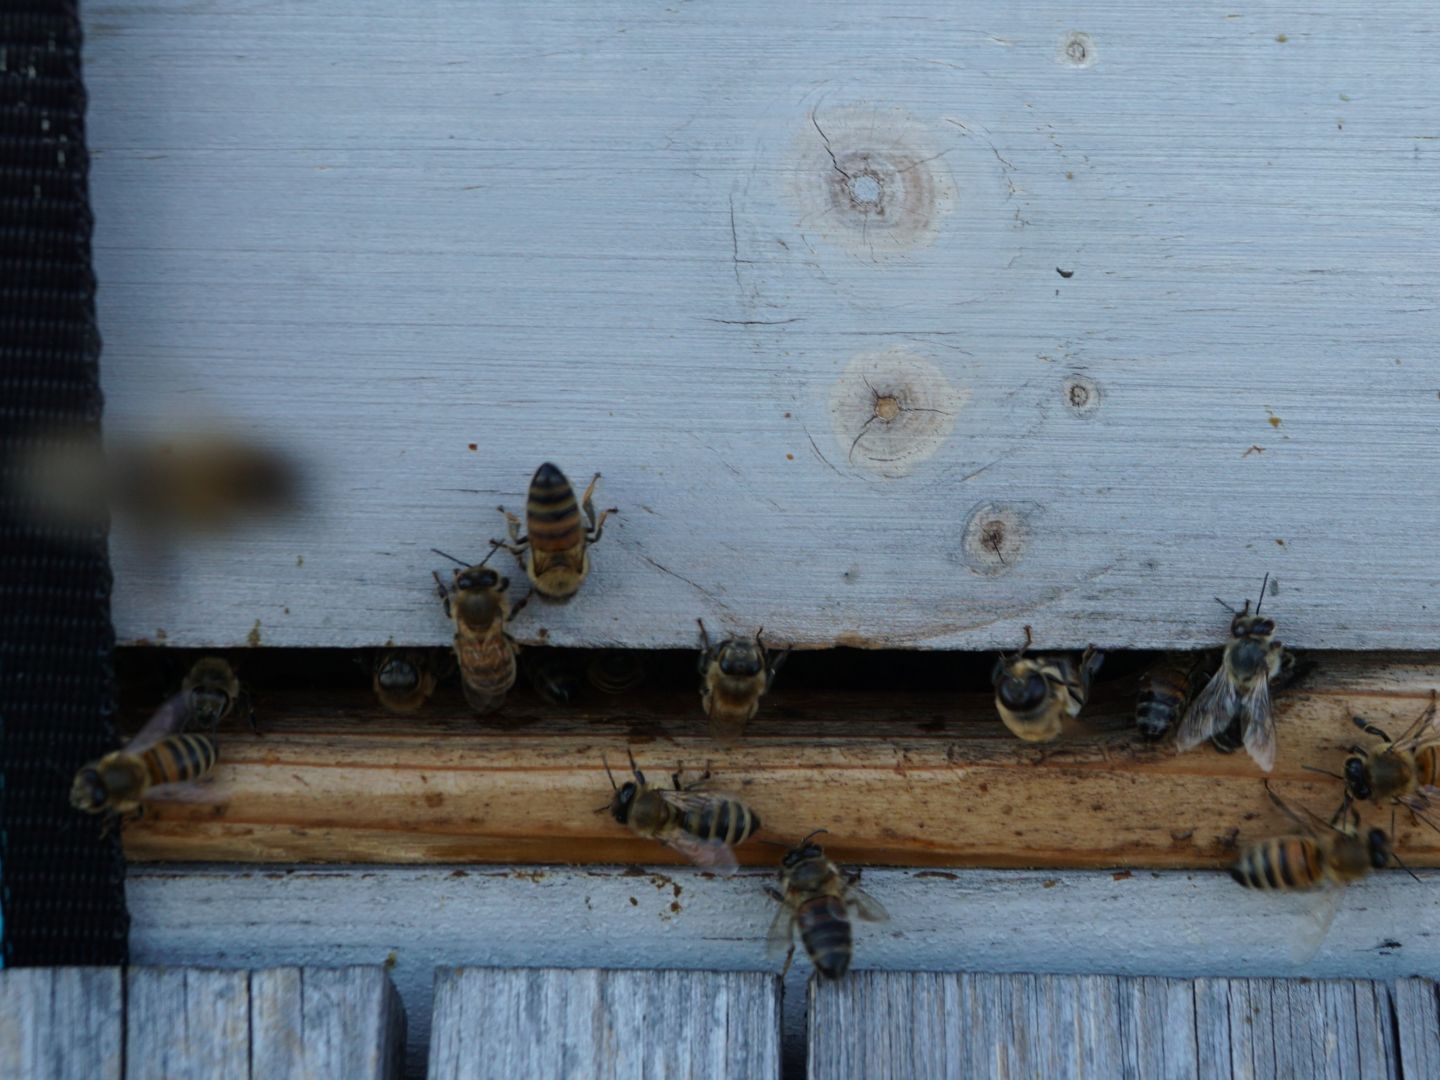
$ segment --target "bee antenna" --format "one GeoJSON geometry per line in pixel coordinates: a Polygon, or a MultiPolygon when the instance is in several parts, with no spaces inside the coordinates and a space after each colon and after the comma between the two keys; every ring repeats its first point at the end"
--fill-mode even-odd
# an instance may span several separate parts
{"type": "Polygon", "coordinates": [[[1302,770],[1309,771],[1344,781],[1345,777],[1339,774],[1326,770],[1320,768],[1307,765],[1303,765],[1302,770]]]}
{"type": "Polygon", "coordinates": [[[1238,614],[1238,612],[1228,603],[1216,595],[1214,598],[1220,605],[1233,614],[1238,614]]]}
{"type": "Polygon", "coordinates": [[[604,764],[605,770],[614,790],[618,790],[618,786],[615,781],[607,760],[602,753],[602,763],[604,764]]]}
{"type": "Polygon", "coordinates": [[[432,552],[452,561],[463,567],[467,567],[470,565],[464,561],[438,549],[432,548],[432,552]]]}
{"type": "Polygon", "coordinates": [[[633,753],[627,745],[627,754],[632,771],[639,782],[644,785],[644,778],[643,773],[639,770],[634,758],[633,753]]]}
{"type": "Polygon", "coordinates": [[[808,844],[811,839],[818,835],[824,834],[828,834],[828,829],[821,828],[812,831],[812,832],[803,838],[798,846],[802,848],[808,844]]]}
{"type": "Polygon", "coordinates": [[[1266,594],[1266,589],[1268,585],[1268,571],[1262,581],[1262,585],[1255,609],[1255,614],[1259,614],[1260,609],[1266,594]]]}
{"type": "Polygon", "coordinates": [[[1422,880],[1403,862],[1392,847],[1390,855],[1397,865],[1412,877],[1416,881],[1423,884],[1422,880]]]}

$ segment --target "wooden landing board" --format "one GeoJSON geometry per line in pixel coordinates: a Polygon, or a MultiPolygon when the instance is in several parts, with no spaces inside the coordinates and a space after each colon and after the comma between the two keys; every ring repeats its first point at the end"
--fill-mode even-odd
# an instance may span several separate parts
{"type": "Polygon", "coordinates": [[[1429,647],[1440,571],[1419,479],[1440,473],[1435,249],[1440,245],[1440,90],[1432,59],[1440,12],[1434,1],[1273,3],[1249,12],[1204,5],[973,2],[960,10],[907,0],[839,16],[825,0],[707,4],[404,5],[396,0],[320,0],[298,9],[233,0],[87,3],[85,64],[107,435],[180,424],[229,427],[287,451],[305,468],[307,506],[288,520],[153,551],[120,526],[113,545],[118,636],[190,645],[443,643],[450,633],[431,594],[432,546],[477,558],[544,459],[581,482],[602,471],[601,506],[618,506],[583,592],[568,608],[527,611],[515,632],[564,644],[689,645],[696,618],[800,643],[924,648],[1013,646],[1027,622],[1051,645],[1198,646],[1225,632],[1214,594],[1238,603],[1271,571],[1282,634],[1304,647],[1429,647]]]}
{"type": "Polygon", "coordinates": [[[469,968],[437,971],[428,1075],[433,1080],[511,1080],[515,1077],[595,1077],[599,1080],[638,1080],[645,1077],[687,1076],[696,1080],[778,1079],[780,1072],[780,983],[774,974],[751,972],[633,971],[469,968]]]}
{"type": "Polygon", "coordinates": [[[809,1075],[813,1080],[931,1076],[987,1078],[997,1076],[1168,1078],[1376,1078],[1435,1074],[1410,1069],[1427,1061],[1440,1027],[1432,982],[1405,980],[1405,993],[1430,994],[1429,1013],[1414,1012],[1412,1021],[1392,1027],[1397,1013],[1407,1011],[1387,984],[1361,980],[1204,979],[1196,981],[1115,976],[872,972],[854,972],[841,982],[810,984],[809,1075]]]}
{"type": "MultiPolygon", "coordinates": [[[[622,699],[612,706],[567,711],[512,708],[506,730],[442,705],[415,721],[380,715],[369,701],[331,697],[264,716],[261,736],[226,732],[214,781],[156,797],[142,822],[126,826],[126,849],[131,859],[265,862],[658,863],[677,861],[672,852],[595,812],[612,796],[603,761],[620,770],[630,749],[652,782],[666,783],[678,764],[712,770],[711,789],[740,796],[759,814],[765,830],[736,852],[745,864],[774,866],[781,845],[823,826],[831,854],[844,862],[908,866],[1113,867],[1219,867],[1234,860],[1237,845],[1294,829],[1267,799],[1261,775],[1245,754],[1221,756],[1207,746],[1184,755],[1138,742],[1132,730],[1133,682],[1110,684],[1088,713],[1092,730],[1046,745],[1023,744],[1004,731],[989,699],[974,695],[775,695],[742,743],[726,748],[706,739],[693,692],[622,699]]],[[[1337,770],[1357,734],[1348,719],[1357,712],[1398,733],[1423,710],[1440,676],[1434,657],[1375,659],[1334,656],[1297,692],[1277,700],[1280,753],[1272,782],[1278,792],[1328,818],[1343,795],[1338,781],[1303,770],[1306,764],[1337,770]]],[[[1440,865],[1440,833],[1398,817],[1401,856],[1414,866],[1440,865]]],[[[1389,829],[1390,811],[1371,809],[1370,820],[1389,829]]]]}
{"type": "Polygon", "coordinates": [[[405,1047],[405,1011],[382,967],[234,970],[138,967],[127,971],[123,996],[117,969],[24,969],[0,971],[0,1077],[120,1080],[123,1061],[124,1080],[323,1080],[399,1080],[405,1047]]]}

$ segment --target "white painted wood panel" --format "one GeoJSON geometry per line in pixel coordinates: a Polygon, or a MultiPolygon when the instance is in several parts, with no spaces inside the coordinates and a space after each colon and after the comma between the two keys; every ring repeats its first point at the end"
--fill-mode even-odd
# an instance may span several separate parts
{"type": "Polygon", "coordinates": [[[308,468],[307,510],[285,521],[151,553],[117,533],[115,614],[121,638],[199,645],[442,642],[450,632],[431,593],[432,546],[478,558],[541,460],[554,459],[577,483],[602,470],[601,504],[621,507],[576,603],[526,612],[515,632],[564,644],[690,645],[696,618],[801,644],[1011,647],[1028,622],[1045,645],[1202,645],[1225,632],[1216,593],[1238,603],[1270,571],[1282,636],[1305,647],[1433,645],[1437,505],[1424,486],[1439,466],[1440,83],[1433,76],[1440,8],[1425,0],[1371,7],[1273,2],[1246,7],[976,3],[952,10],[913,0],[858,9],[819,3],[528,5],[321,0],[315,4],[100,0],[87,6],[86,70],[108,430],[120,434],[179,420],[228,424],[293,452],[308,468]]]}
{"type": "Polygon", "coordinates": [[[43,1077],[49,1080],[120,1080],[123,1063],[123,997],[120,971],[113,968],[23,968],[0,970],[0,1077],[43,1077]]]}

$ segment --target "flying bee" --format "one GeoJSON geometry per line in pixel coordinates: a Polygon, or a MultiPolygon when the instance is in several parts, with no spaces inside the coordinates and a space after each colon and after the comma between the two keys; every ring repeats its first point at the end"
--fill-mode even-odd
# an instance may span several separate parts
{"type": "Polygon", "coordinates": [[[672,776],[673,790],[649,785],[630,754],[630,763],[634,780],[617,786],[607,763],[605,767],[614,791],[612,800],[596,812],[609,811],[615,820],[641,836],[656,839],[679,852],[698,865],[726,875],[733,873],[737,864],[732,848],[752,835],[761,826],[758,816],[739,800],[726,795],[696,791],[709,777],[708,770],[694,783],[682,788],[680,770],[672,776]]]}
{"type": "Polygon", "coordinates": [[[1030,626],[1026,626],[1026,643],[1011,657],[1001,654],[992,673],[997,711],[1007,728],[1020,739],[1031,742],[1049,742],[1061,736],[1064,719],[1077,717],[1088,697],[1093,677],[1103,662],[1104,654],[1091,644],[1078,659],[1068,655],[1044,655],[1028,657],[1024,655],[1033,642],[1030,626]]]}
{"type": "Polygon", "coordinates": [[[1218,670],[1188,708],[1177,735],[1176,746],[1182,752],[1225,732],[1237,721],[1243,729],[1243,746],[1264,772],[1271,772],[1274,766],[1276,746],[1270,690],[1272,682],[1287,668],[1293,672],[1294,662],[1281,643],[1274,639],[1275,621],[1259,615],[1269,577],[1267,573],[1253,614],[1249,602],[1232,618],[1230,641],[1226,644],[1218,670]]]}
{"type": "Polygon", "coordinates": [[[752,638],[728,638],[712,646],[702,620],[698,620],[702,642],[698,670],[702,677],[700,691],[702,706],[709,720],[711,738],[726,739],[739,737],[758,711],[760,699],[771,687],[777,672],[789,655],[789,648],[771,659],[762,639],[763,628],[752,638]]]}
{"type": "Polygon", "coordinates": [[[500,507],[506,518],[511,545],[492,540],[492,546],[502,547],[519,557],[537,594],[546,601],[566,601],[577,593],[590,568],[587,546],[600,541],[605,520],[619,509],[607,509],[596,519],[592,498],[600,473],[594,475],[578,506],[572,485],[557,466],[547,462],[537,469],[528,488],[525,522],[528,535],[520,536],[520,518],[500,507]],[[580,512],[582,508],[589,523],[589,531],[582,526],[580,512]]]}
{"type": "Polygon", "coordinates": [[[471,566],[436,549],[431,549],[461,565],[454,573],[452,586],[447,588],[436,572],[437,591],[454,626],[453,645],[466,701],[477,714],[484,715],[499,708],[516,680],[518,645],[506,631],[506,625],[528,602],[528,596],[511,610],[506,593],[510,582],[482,563],[471,566]]]}
{"type": "Polygon", "coordinates": [[[1167,653],[1142,675],[1136,704],[1136,724],[1142,738],[1151,741],[1160,740],[1178,722],[1196,693],[1206,682],[1217,666],[1216,658],[1208,652],[1196,653],[1167,653]]]}
{"type": "Polygon", "coordinates": [[[392,713],[401,714],[413,713],[422,707],[433,694],[439,679],[432,656],[425,649],[388,650],[377,656],[373,670],[372,683],[374,693],[381,706],[392,713]]]}
{"type": "Polygon", "coordinates": [[[818,830],[806,837],[783,857],[780,878],[783,891],[767,890],[781,905],[771,925],[767,940],[767,950],[774,956],[785,953],[783,973],[788,970],[794,951],[793,941],[796,930],[817,972],[825,978],[838,979],[848,971],[853,951],[850,911],[866,921],[883,922],[889,917],[879,903],[848,880],[812,838],[826,830],[818,830]]]}
{"type": "Polygon", "coordinates": [[[646,677],[646,668],[643,654],[636,650],[602,650],[588,661],[586,668],[586,676],[591,686],[605,694],[617,695],[636,688],[643,683],[646,677]]]}
{"type": "Polygon", "coordinates": [[[72,784],[70,800],[73,807],[90,814],[109,813],[119,816],[140,812],[143,799],[158,787],[200,780],[209,774],[217,763],[218,751],[215,741],[207,735],[183,733],[182,729],[191,717],[190,693],[182,690],[164,703],[135,737],[122,748],[85,765],[77,773],[72,784]]]}
{"type": "Polygon", "coordinates": [[[527,649],[522,666],[531,684],[539,696],[551,704],[562,706],[569,705],[581,692],[583,683],[579,662],[572,654],[556,649],[527,649]]]}
{"type": "Polygon", "coordinates": [[[1352,722],[1363,731],[1382,740],[1382,746],[1369,748],[1353,746],[1344,764],[1343,775],[1348,795],[1358,801],[1390,802],[1407,808],[1418,818],[1436,828],[1440,828],[1423,813],[1430,808],[1431,800],[1440,799],[1440,726],[1437,722],[1436,696],[1432,690],[1431,702],[1417,720],[1396,739],[1392,740],[1383,730],[1359,717],[1353,717],[1352,722]]]}
{"type": "MultiPolygon", "coordinates": [[[[198,660],[183,679],[181,692],[189,712],[188,719],[207,725],[212,732],[240,703],[243,692],[235,670],[224,658],[209,655],[198,660]]],[[[254,712],[252,707],[247,714],[251,729],[255,728],[254,712]]]]}

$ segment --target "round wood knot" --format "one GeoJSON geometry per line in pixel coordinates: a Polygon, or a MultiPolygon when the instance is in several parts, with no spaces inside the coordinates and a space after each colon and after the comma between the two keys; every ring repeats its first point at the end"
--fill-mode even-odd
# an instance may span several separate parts
{"type": "Polygon", "coordinates": [[[1064,379],[1062,390],[1065,405],[1073,415],[1084,417],[1092,416],[1099,409],[1101,398],[1100,387],[1094,380],[1085,375],[1073,374],[1064,379]]]}
{"type": "Polygon", "coordinates": [[[1030,509],[1023,506],[1012,506],[986,502],[973,508],[965,524],[962,543],[964,562],[973,571],[989,577],[1010,571],[1026,552],[1031,536],[1030,509]]]}
{"type": "Polygon", "coordinates": [[[899,477],[908,474],[915,465],[934,454],[953,429],[956,415],[968,399],[968,393],[956,390],[938,366],[930,360],[899,346],[879,352],[860,354],[853,358],[831,389],[830,406],[835,436],[849,466],[885,477],[899,477]]]}
{"type": "Polygon", "coordinates": [[[1092,67],[1096,60],[1095,46],[1089,34],[1078,31],[1072,31],[1062,36],[1057,49],[1057,60],[1064,66],[1080,69],[1092,67]]]}

